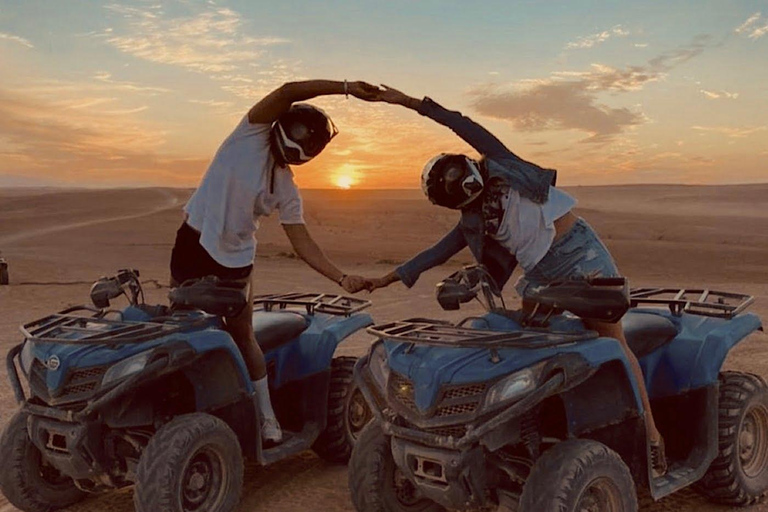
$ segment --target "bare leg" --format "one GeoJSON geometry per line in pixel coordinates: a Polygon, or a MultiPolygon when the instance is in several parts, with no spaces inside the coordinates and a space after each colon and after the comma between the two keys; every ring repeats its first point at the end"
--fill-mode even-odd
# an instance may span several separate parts
{"type": "MultiPolygon", "coordinates": [[[[241,313],[236,317],[226,319],[226,329],[232,337],[239,349],[244,359],[252,381],[256,381],[266,376],[266,368],[264,356],[259,346],[256,341],[252,326],[253,306],[253,288],[251,284],[251,276],[238,281],[246,283],[247,287],[247,297],[248,303],[241,313]]],[[[173,289],[181,284],[171,277],[170,285],[173,289]]]]}
{"type": "Polygon", "coordinates": [[[246,282],[247,290],[248,303],[241,313],[237,317],[226,318],[226,328],[239,348],[247,366],[252,381],[259,380],[266,376],[266,368],[264,356],[255,338],[252,321],[253,313],[253,289],[250,276],[238,282],[246,282]]]}
{"type": "Polygon", "coordinates": [[[262,438],[269,441],[280,442],[282,435],[279,424],[275,416],[271,403],[266,375],[266,368],[265,359],[260,347],[257,342],[254,333],[252,320],[253,314],[253,288],[250,276],[240,281],[246,283],[247,289],[247,304],[241,313],[235,317],[226,318],[226,328],[241,351],[255,388],[255,396],[257,404],[262,414],[263,421],[262,428],[262,438]]]}

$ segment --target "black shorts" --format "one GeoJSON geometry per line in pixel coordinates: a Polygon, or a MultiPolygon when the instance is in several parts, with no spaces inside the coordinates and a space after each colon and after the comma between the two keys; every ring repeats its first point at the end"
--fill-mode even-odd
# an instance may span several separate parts
{"type": "Polygon", "coordinates": [[[251,273],[253,266],[252,264],[245,267],[232,268],[223,266],[213,259],[205,249],[199,243],[200,234],[185,222],[178,230],[171,257],[170,269],[172,277],[178,285],[189,279],[199,278],[210,275],[214,275],[223,280],[237,280],[247,278],[251,273]]]}

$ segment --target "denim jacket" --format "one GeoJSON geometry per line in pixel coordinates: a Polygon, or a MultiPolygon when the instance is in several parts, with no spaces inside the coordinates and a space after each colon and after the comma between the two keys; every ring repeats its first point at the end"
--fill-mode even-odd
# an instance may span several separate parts
{"type": "MultiPolygon", "coordinates": [[[[490,132],[459,112],[447,110],[429,98],[424,98],[419,107],[418,112],[451,129],[483,156],[489,179],[503,179],[522,196],[538,203],[546,203],[550,185],[554,185],[557,173],[553,170],[547,170],[519,158],[490,132]]],[[[445,262],[468,245],[476,261],[487,267],[499,286],[503,288],[517,265],[516,257],[486,234],[483,216],[479,208],[464,208],[459,224],[433,246],[423,251],[394,270],[403,283],[409,288],[414,285],[421,273],[445,262]]]]}

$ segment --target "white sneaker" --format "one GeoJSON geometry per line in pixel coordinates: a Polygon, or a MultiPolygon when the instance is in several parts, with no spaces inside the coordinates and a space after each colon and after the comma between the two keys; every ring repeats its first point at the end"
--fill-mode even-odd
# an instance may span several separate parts
{"type": "Polygon", "coordinates": [[[261,431],[262,437],[263,440],[270,441],[275,443],[279,443],[282,439],[282,432],[279,424],[276,418],[273,417],[269,418],[264,418],[261,431]]]}

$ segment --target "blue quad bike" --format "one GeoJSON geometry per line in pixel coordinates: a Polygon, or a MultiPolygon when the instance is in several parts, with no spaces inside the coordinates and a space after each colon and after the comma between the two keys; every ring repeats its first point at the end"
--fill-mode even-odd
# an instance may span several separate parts
{"type": "Polygon", "coordinates": [[[20,408],[8,423],[0,440],[3,468],[0,474],[0,488],[10,503],[26,512],[45,512],[66,507],[93,493],[135,485],[134,504],[138,512],[230,512],[237,506],[242,488],[244,456],[264,466],[310,448],[327,460],[346,463],[358,433],[370,418],[370,411],[353,382],[354,358],[333,356],[339,342],[373,322],[364,312],[370,301],[327,294],[293,294],[256,297],[253,328],[266,358],[272,402],[286,438],[281,444],[263,447],[260,437],[260,416],[252,395],[253,389],[242,355],[221,322],[247,305],[243,290],[209,278],[171,290],[171,307],[145,305],[137,271],[126,270],[111,278],[101,278],[90,291],[94,306],[73,307],[22,326],[25,341],[11,350],[7,359],[8,373],[20,408]],[[121,311],[108,309],[110,299],[125,294],[131,304],[121,311]],[[17,362],[29,384],[30,396],[26,397],[16,369],[17,362]]]}
{"type": "Polygon", "coordinates": [[[496,305],[500,295],[482,268],[468,266],[438,285],[438,300],[445,309],[458,309],[460,304],[477,297],[489,312],[455,324],[419,318],[373,326],[368,330],[379,338],[355,367],[355,378],[376,417],[359,435],[349,464],[349,485],[355,509],[362,512],[433,512],[447,509],[537,512],[630,512],[638,510],[636,487],[646,487],[655,500],[691,485],[715,502],[741,506],[758,502],[768,489],[768,388],[761,376],[720,370],[729,349],[761,326],[760,318],[743,310],[753,301],[750,296],[715,291],[647,288],[629,291],[624,278],[560,282],[537,290],[532,312],[511,311],[496,305]],[[618,341],[584,329],[582,319],[622,322],[628,343],[640,361],[655,420],[664,438],[669,469],[661,476],[652,471],[638,387],[618,341]]]}

